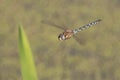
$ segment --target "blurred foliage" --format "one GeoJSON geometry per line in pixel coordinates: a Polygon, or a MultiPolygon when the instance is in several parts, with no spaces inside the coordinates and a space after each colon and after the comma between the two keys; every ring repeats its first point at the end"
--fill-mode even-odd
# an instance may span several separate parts
{"type": "Polygon", "coordinates": [[[120,0],[93,0],[95,1],[87,0],[59,0],[61,1],[55,0],[14,0],[10,1],[6,0],[0,0],[0,46],[0,80],[22,80],[21,76],[20,67],[20,63],[18,55],[18,31],[17,27],[20,22],[24,27],[28,36],[35,58],[35,63],[37,67],[37,71],[39,79],[40,80],[96,80],[120,80],[120,57],[119,59],[120,53],[120,36],[119,38],[120,31],[119,27],[120,23],[120,0]],[[77,35],[83,44],[78,44],[76,40],[73,38],[64,42],[58,41],[57,37],[61,30],[50,25],[43,24],[42,21],[45,20],[50,21],[58,25],[62,26],[66,26],[71,29],[73,29],[95,20],[101,18],[103,21],[99,24],[78,34],[77,35]]]}
{"type": "Polygon", "coordinates": [[[22,79],[25,80],[38,80],[37,77],[36,70],[33,57],[30,47],[29,43],[27,39],[27,37],[24,31],[22,26],[19,26],[19,31],[18,29],[19,33],[19,52],[21,65],[22,79]]]}

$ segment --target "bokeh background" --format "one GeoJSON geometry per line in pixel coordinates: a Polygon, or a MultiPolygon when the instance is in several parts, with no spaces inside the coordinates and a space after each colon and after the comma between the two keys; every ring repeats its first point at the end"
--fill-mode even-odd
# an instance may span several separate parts
{"type": "Polygon", "coordinates": [[[36,68],[39,80],[120,80],[120,24],[120,0],[0,0],[0,80],[22,80],[20,68],[20,63],[18,49],[18,28],[19,24],[23,25],[29,40],[35,61],[36,68]],[[42,23],[42,21],[50,21],[57,25],[64,26],[71,29],[77,28],[101,17],[102,22],[87,30],[83,31],[76,35],[79,39],[80,43],[78,43],[73,37],[69,40],[61,42],[57,38],[58,34],[64,31],[57,28],[52,25],[42,23]]]}

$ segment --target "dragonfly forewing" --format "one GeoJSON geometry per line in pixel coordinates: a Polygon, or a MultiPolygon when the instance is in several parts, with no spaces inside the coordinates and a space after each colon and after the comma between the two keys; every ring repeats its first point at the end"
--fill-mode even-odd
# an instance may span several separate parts
{"type": "Polygon", "coordinates": [[[42,23],[53,26],[54,27],[56,27],[60,29],[65,30],[67,29],[67,27],[58,25],[50,21],[42,21],[42,23]]]}

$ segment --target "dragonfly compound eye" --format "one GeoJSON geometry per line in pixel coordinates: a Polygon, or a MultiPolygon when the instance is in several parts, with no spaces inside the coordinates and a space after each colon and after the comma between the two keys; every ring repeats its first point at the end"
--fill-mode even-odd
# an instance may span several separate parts
{"type": "Polygon", "coordinates": [[[62,34],[61,33],[58,37],[59,40],[65,40],[65,36],[62,34]]]}

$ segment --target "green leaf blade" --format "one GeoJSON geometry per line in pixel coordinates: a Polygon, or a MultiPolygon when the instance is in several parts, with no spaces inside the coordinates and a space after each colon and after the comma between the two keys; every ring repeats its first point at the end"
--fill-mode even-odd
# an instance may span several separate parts
{"type": "Polygon", "coordinates": [[[20,53],[18,54],[20,54],[21,68],[23,80],[38,80],[37,77],[35,66],[33,58],[31,49],[28,41],[24,31],[22,27],[23,26],[19,26],[19,49],[20,53]]]}

